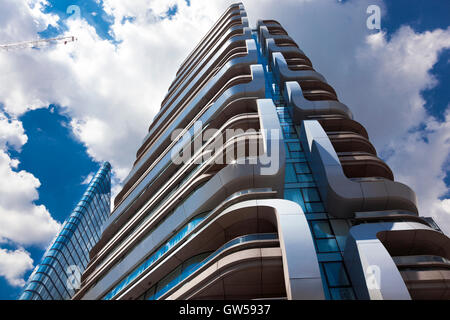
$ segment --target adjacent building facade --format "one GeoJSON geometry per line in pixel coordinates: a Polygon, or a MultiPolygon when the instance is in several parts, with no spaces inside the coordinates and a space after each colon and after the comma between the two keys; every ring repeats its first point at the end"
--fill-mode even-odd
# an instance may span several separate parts
{"type": "Polygon", "coordinates": [[[322,75],[315,71],[310,60],[276,20],[259,20],[255,29],[250,28],[243,4],[231,5],[181,65],[137,153],[134,165],[114,203],[114,210],[103,226],[101,238],[90,251],[90,261],[83,273],[81,289],[76,292],[74,299],[313,299],[450,299],[450,240],[430,221],[419,216],[415,192],[407,186],[395,181],[392,171],[378,156],[363,126],[353,119],[350,109],[338,100],[337,94],[322,75]]]}
{"type": "Polygon", "coordinates": [[[55,238],[44,254],[40,263],[34,270],[30,276],[19,299],[24,300],[66,300],[71,298],[80,285],[81,274],[85,269],[89,261],[89,251],[100,238],[102,225],[109,216],[110,212],[111,182],[111,167],[109,163],[104,163],[92,179],[78,204],[64,223],[60,232],[55,238]]]}

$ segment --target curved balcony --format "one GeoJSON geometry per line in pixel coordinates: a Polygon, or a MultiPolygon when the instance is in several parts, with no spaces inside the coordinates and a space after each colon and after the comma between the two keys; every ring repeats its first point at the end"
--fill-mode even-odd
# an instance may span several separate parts
{"type": "Polygon", "coordinates": [[[186,131],[181,132],[178,139],[171,139],[171,133],[178,128],[186,128],[188,130],[193,127],[197,120],[201,120],[204,114],[210,116],[219,109],[225,107],[231,102],[239,98],[264,96],[264,84],[263,71],[260,65],[254,65],[250,67],[250,76],[239,76],[232,79],[222,87],[222,89],[206,103],[201,103],[205,97],[201,98],[201,102],[199,97],[185,109],[183,110],[181,115],[172,122],[169,127],[150,150],[144,156],[141,160],[141,163],[134,167],[130,175],[137,180],[139,176],[135,175],[138,170],[144,170],[143,163],[150,165],[151,158],[158,156],[161,160],[157,162],[152,161],[152,169],[148,168],[147,175],[142,177],[140,183],[133,183],[134,187],[128,191],[128,186],[123,187],[127,190],[128,195],[123,198],[121,202],[116,203],[116,206],[109,220],[111,221],[123,213],[126,209],[164,167],[171,159],[170,148],[177,144],[177,140],[181,139],[186,131]],[[171,143],[164,153],[157,152],[158,147],[166,145],[171,143]]]}
{"type": "MultiPolygon", "coordinates": [[[[261,129],[264,129],[261,135],[263,139],[264,153],[259,156],[256,162],[249,158],[249,163],[245,164],[227,165],[213,176],[207,183],[195,192],[195,196],[182,202],[180,207],[174,211],[173,216],[178,218],[165,219],[172,227],[180,224],[182,220],[186,218],[185,213],[193,214],[209,210],[222,199],[227,196],[240,189],[260,187],[270,187],[282,194],[284,175],[283,167],[279,164],[284,163],[284,145],[281,137],[274,137],[266,133],[272,131],[280,132],[281,130],[275,108],[274,108],[272,100],[258,100],[258,111],[260,118],[260,123],[261,129]],[[269,157],[274,162],[268,164],[265,157],[269,157]],[[178,219],[179,222],[172,221],[178,219]]],[[[134,237],[137,241],[155,222],[162,218],[162,213],[155,216],[145,224],[134,237]]],[[[133,215],[133,219],[139,219],[142,214],[133,215]]],[[[116,258],[123,254],[123,250],[116,254],[116,258]]],[[[95,278],[91,277],[90,283],[94,282],[95,278]]],[[[107,274],[106,281],[110,281],[107,274]]],[[[82,288],[87,288],[90,286],[86,285],[82,288]]],[[[96,277],[102,273],[98,272],[96,277]]],[[[149,248],[148,243],[145,248],[149,248]]],[[[126,244],[129,247],[131,243],[126,244]]],[[[78,298],[81,293],[77,294],[78,298]]]]}
{"type": "Polygon", "coordinates": [[[263,299],[286,299],[286,291],[283,279],[282,259],[280,248],[258,248],[232,253],[222,258],[191,280],[174,292],[169,295],[161,298],[169,300],[176,299],[191,300],[218,299],[222,300],[263,299]],[[201,282],[201,287],[197,287],[197,282],[201,282]],[[192,292],[184,293],[190,288],[192,292]]]}
{"type": "MultiPolygon", "coordinates": [[[[198,231],[199,227],[211,217],[215,216],[217,212],[223,210],[234,203],[247,199],[270,196],[270,195],[274,196],[276,194],[269,188],[261,188],[259,189],[254,189],[239,191],[230,196],[217,207],[213,211],[202,213],[194,217],[171,238],[156,250],[137,267],[122,281],[116,285],[105,295],[104,299],[110,299],[117,295],[121,291],[144,272],[150,268],[163,258],[169,254],[178,246],[186,240],[188,240],[188,237],[198,231]]],[[[269,228],[262,228],[259,230],[273,230],[269,228]]],[[[202,246],[196,245],[197,249],[202,246]]]]}
{"type": "Polygon", "coordinates": [[[272,38],[275,39],[288,39],[292,40],[286,31],[277,21],[273,20],[258,20],[256,29],[262,48],[263,52],[266,52],[266,39],[272,38]]]}
{"type": "Polygon", "coordinates": [[[378,234],[378,236],[388,251],[401,274],[412,300],[450,300],[450,294],[449,290],[450,276],[450,239],[443,234],[434,230],[424,229],[417,230],[385,231],[378,234]],[[410,234],[414,234],[413,238],[410,234]]]}
{"type": "Polygon", "coordinates": [[[368,140],[368,135],[366,129],[358,122],[354,120],[347,118],[330,115],[324,118],[319,118],[317,119],[323,128],[328,134],[337,132],[338,133],[342,131],[352,132],[362,136],[368,140]]]}
{"type": "MultiPolygon", "coordinates": [[[[450,278],[435,270],[418,266],[424,261],[407,256],[438,256],[449,260],[450,252],[450,239],[443,234],[423,223],[411,222],[386,222],[382,223],[370,223],[358,225],[351,228],[344,253],[344,259],[357,296],[361,299],[388,300],[393,299],[398,300],[425,297],[444,298],[447,290],[445,283],[450,278]],[[374,273],[374,277],[367,277],[367,269],[374,273]],[[415,271],[406,266],[412,264],[417,266],[415,271]],[[407,263],[402,265],[407,259],[407,263]]],[[[430,264],[429,258],[424,264],[430,264]]]]}
{"type": "Polygon", "coordinates": [[[363,152],[340,152],[338,154],[339,160],[342,166],[345,175],[349,178],[381,177],[390,180],[394,180],[393,174],[390,168],[380,159],[374,155],[363,152]]]}
{"type": "Polygon", "coordinates": [[[280,246],[282,254],[284,282],[288,299],[309,299],[313,298],[320,299],[324,298],[318,263],[307,221],[300,206],[293,202],[281,199],[263,199],[238,202],[223,210],[215,210],[216,213],[212,213],[198,225],[194,236],[165,253],[164,261],[144,273],[133,283],[129,283],[122,293],[116,296],[117,299],[128,299],[139,296],[149,287],[148,283],[156,283],[167,274],[167,270],[175,267],[180,262],[202,252],[213,250],[233,237],[254,232],[273,232],[275,225],[280,239],[280,246]],[[299,232],[302,236],[298,237],[299,232]]]}
{"type": "Polygon", "coordinates": [[[261,48],[263,53],[267,55],[268,54],[266,44],[266,39],[273,39],[276,45],[280,47],[289,46],[298,47],[297,45],[284,29],[280,27],[271,26],[269,27],[261,25],[262,26],[258,26],[258,37],[262,46],[261,48]],[[269,31],[272,30],[273,32],[269,31]]]}
{"type": "Polygon", "coordinates": [[[423,224],[427,226],[432,227],[429,222],[424,219],[424,218],[419,216],[415,213],[403,210],[384,210],[382,211],[376,211],[356,212],[353,224],[356,225],[364,223],[385,222],[414,222],[423,224]]]}
{"type": "Polygon", "coordinates": [[[271,19],[261,20],[261,19],[257,21],[257,26],[263,25],[268,26],[277,26],[281,27],[281,25],[277,20],[271,19]]]}
{"type": "MultiPolygon", "coordinates": [[[[158,186],[157,179],[168,179],[177,170],[175,165],[171,160],[171,154],[177,150],[190,148],[195,150],[195,146],[200,145],[204,145],[204,141],[205,135],[210,128],[219,128],[234,125],[233,123],[237,122],[242,126],[246,118],[242,118],[245,114],[244,112],[257,113],[256,100],[253,98],[238,98],[223,107],[219,107],[210,109],[206,112],[198,119],[199,123],[203,124],[201,129],[195,124],[187,128],[182,137],[173,140],[172,144],[157,158],[152,157],[153,162],[134,184],[135,186],[142,182],[148,174],[154,174],[155,177],[150,184],[158,186]],[[152,171],[160,162],[165,163],[164,167],[157,172],[152,171]],[[187,138],[183,137],[187,134],[187,138]]],[[[152,188],[149,186],[145,188],[150,192],[152,188]]],[[[128,189],[127,194],[133,190],[128,189]]]]}
{"type": "MultiPolygon", "coordinates": [[[[336,131],[329,132],[324,128],[327,133],[334,148],[337,153],[352,152],[365,152],[375,156],[377,155],[376,151],[374,147],[369,140],[358,133],[349,132],[341,131],[342,132],[336,131]]],[[[319,121],[319,123],[323,123],[319,121]]]]}
{"type": "MultiPolygon", "coordinates": [[[[263,44],[261,41],[261,46],[263,54],[265,55],[270,63],[274,63],[274,54],[279,53],[283,56],[300,56],[305,57],[305,54],[297,45],[292,39],[282,38],[282,36],[276,36],[281,38],[282,39],[274,39],[272,35],[271,38],[267,38],[263,44]]],[[[315,72],[320,76],[320,73],[315,72]]],[[[303,71],[306,72],[308,71],[303,71]]]]}
{"type": "MultiPolygon", "coordinates": [[[[236,16],[232,17],[221,26],[219,30],[214,33],[214,37],[210,39],[204,43],[202,48],[192,55],[189,62],[178,71],[176,77],[173,82],[169,87],[168,92],[170,92],[176,84],[178,80],[188,74],[193,67],[203,60],[205,56],[210,54],[210,51],[216,50],[218,43],[223,42],[223,38],[226,32],[230,32],[230,30],[236,30],[238,26],[241,29],[249,29],[248,23],[248,19],[240,14],[236,16]]],[[[234,34],[238,34],[240,32],[234,31],[234,34]]],[[[226,36],[229,38],[231,35],[226,36]]]]}
{"type": "MultiPolygon", "coordinates": [[[[238,98],[223,107],[212,108],[201,117],[200,121],[206,124],[199,130],[194,126],[189,129],[189,133],[192,139],[180,139],[173,148],[182,149],[195,147],[198,140],[198,145],[204,146],[216,137],[209,137],[207,141],[203,141],[204,136],[209,128],[220,128],[220,132],[224,133],[223,131],[229,128],[238,126],[242,128],[248,128],[248,125],[256,119],[251,120],[248,115],[242,114],[242,112],[257,113],[257,101],[253,98],[238,98]]],[[[185,173],[188,167],[178,168],[171,160],[171,154],[161,155],[167,158],[165,167],[158,172],[151,171],[153,167],[148,168],[147,172],[153,173],[155,178],[146,186],[145,190],[149,195],[156,196],[162,191],[160,186],[165,182],[179,180],[185,173]]],[[[108,225],[104,227],[104,231],[100,240],[91,252],[91,259],[99,248],[104,248],[106,241],[110,238],[112,234],[117,233],[117,228],[125,223],[130,223],[129,217],[132,211],[128,210],[116,218],[112,224],[110,220],[108,225]]],[[[136,203],[135,207],[142,205],[142,201],[148,197],[145,193],[136,203]]],[[[136,182],[136,184],[141,183],[145,174],[141,179],[136,182]]],[[[259,124],[251,126],[257,129],[259,124]]],[[[164,161],[163,157],[160,161],[164,161]]],[[[173,185],[170,189],[174,189],[173,185]]]]}
{"type": "MultiPolygon", "coordinates": [[[[290,56],[295,56],[291,58],[285,58],[285,56],[289,56],[285,53],[279,52],[273,52],[271,63],[272,68],[275,79],[279,82],[281,88],[284,90],[284,86],[286,82],[291,81],[300,81],[304,80],[311,81],[318,81],[313,85],[326,86],[326,90],[332,94],[332,100],[336,100],[337,98],[333,88],[327,84],[325,78],[321,74],[317,72],[312,68],[302,68],[306,70],[298,70],[292,67],[292,61],[300,61],[304,59],[302,54],[290,54],[290,56]],[[291,61],[291,65],[289,65],[288,60],[291,61]]],[[[305,86],[309,85],[305,82],[305,86]]]]}
{"type": "Polygon", "coordinates": [[[285,83],[284,96],[287,103],[293,107],[293,115],[294,121],[298,123],[307,118],[323,115],[337,115],[352,119],[353,117],[351,112],[347,106],[335,100],[328,100],[312,101],[305,98],[303,91],[299,83],[295,81],[289,81],[285,83]]]}
{"type": "Polygon", "coordinates": [[[305,56],[306,57],[299,55],[296,57],[291,57],[285,58],[289,70],[296,71],[306,71],[308,70],[315,71],[310,60],[305,56]]]}
{"type": "MultiPolygon", "coordinates": [[[[177,78],[174,83],[172,89],[170,89],[161,103],[161,108],[155,117],[154,121],[158,120],[166,110],[186,88],[192,82],[196,83],[196,87],[203,84],[202,83],[206,77],[211,78],[214,74],[213,70],[216,70],[225,64],[222,60],[224,56],[229,54],[230,51],[236,51],[237,48],[240,48],[241,56],[247,51],[246,49],[245,40],[251,40],[251,30],[238,25],[236,26],[232,26],[217,44],[202,56],[202,59],[194,64],[184,73],[177,78]],[[200,74],[203,76],[196,76],[200,74]]],[[[149,125],[149,131],[153,126],[154,125],[149,125]]]]}
{"type": "Polygon", "coordinates": [[[326,83],[322,81],[316,80],[297,80],[302,90],[303,94],[306,99],[312,101],[327,100],[331,100],[338,101],[336,93],[332,87],[326,83]]]}
{"type": "MultiPolygon", "coordinates": [[[[257,114],[242,114],[234,117],[227,121],[221,129],[208,139],[199,150],[195,150],[194,156],[175,173],[169,175],[168,180],[162,178],[165,183],[160,182],[158,185],[153,185],[148,191],[152,196],[142,208],[140,211],[145,212],[150,210],[154,211],[161,207],[161,203],[165,203],[165,210],[170,209],[170,196],[178,198],[184,197],[182,193],[183,188],[186,189],[185,182],[194,177],[217,169],[207,169],[210,171],[205,171],[209,163],[213,162],[217,159],[211,159],[205,162],[203,158],[210,158],[215,156],[215,152],[220,153],[222,150],[215,150],[209,147],[221,135],[225,135],[227,130],[234,129],[242,131],[248,129],[252,129],[254,133],[235,135],[228,134],[226,144],[223,150],[231,149],[230,146],[236,144],[244,154],[249,149],[250,139],[260,139],[255,129],[259,129],[259,118],[257,114]]],[[[97,260],[106,253],[112,242],[113,243],[118,241],[125,242],[119,239],[130,230],[134,230],[137,223],[142,224],[138,219],[144,215],[138,211],[134,215],[131,219],[123,217],[127,222],[124,231],[119,232],[118,225],[104,233],[102,238],[91,252],[91,268],[93,260],[97,260]],[[115,234],[114,239],[110,239],[108,244],[107,242],[108,234],[115,234]]],[[[146,213],[148,218],[151,214],[146,213]]],[[[222,163],[229,163],[224,160],[222,163]]],[[[135,207],[139,207],[138,203],[135,207]]]]}
{"type": "MultiPolygon", "coordinates": [[[[200,71],[204,74],[209,75],[212,69],[217,68],[216,65],[226,53],[234,48],[238,45],[245,46],[245,40],[251,40],[251,29],[240,24],[237,21],[229,26],[225,33],[214,43],[211,46],[207,51],[203,52],[199,58],[195,61],[181,74],[175,80],[161,104],[161,109],[155,117],[155,121],[157,121],[177,95],[182,89],[186,87],[186,82],[190,83],[200,71]]],[[[149,130],[152,126],[151,124],[149,130]]]]}
{"type": "Polygon", "coordinates": [[[287,35],[287,33],[285,29],[279,25],[276,26],[272,25],[270,26],[265,26],[268,30],[270,35],[287,35]]]}
{"type": "Polygon", "coordinates": [[[329,214],[339,218],[347,218],[355,216],[355,212],[384,210],[405,210],[417,214],[417,200],[414,192],[406,185],[383,178],[355,179],[350,179],[345,175],[343,167],[339,158],[328,136],[323,129],[318,121],[314,120],[304,120],[301,128],[305,153],[310,160],[314,175],[316,178],[320,193],[329,214]]]}
{"type": "Polygon", "coordinates": [[[198,51],[201,51],[210,38],[214,36],[215,32],[226,22],[234,17],[238,16],[242,18],[246,17],[246,13],[242,4],[232,4],[229,8],[218,20],[200,41],[185,60],[181,64],[177,72],[176,76],[178,76],[189,63],[193,58],[198,51]]]}
{"type": "MultiPolygon", "coordinates": [[[[175,101],[166,107],[165,111],[161,113],[161,117],[153,121],[148,133],[144,139],[143,145],[138,152],[140,155],[137,160],[139,163],[141,155],[149,150],[162,134],[166,131],[170,124],[192,104],[199,104],[207,105],[214,102],[213,98],[218,95],[216,93],[222,90],[234,79],[235,82],[241,79],[240,83],[251,80],[245,77],[251,74],[250,66],[257,62],[255,40],[245,40],[246,52],[242,52],[238,53],[227,62],[218,72],[210,73],[198,85],[196,81],[187,82],[187,87],[183,94],[177,97],[175,101]]],[[[196,77],[200,78],[204,75],[201,74],[196,77]]],[[[188,118],[183,121],[188,121],[192,118],[188,118]]],[[[201,109],[201,106],[196,107],[201,109]]]]}
{"type": "Polygon", "coordinates": [[[450,260],[446,258],[440,256],[434,255],[409,255],[405,256],[393,256],[392,258],[399,269],[400,268],[431,267],[435,267],[450,268],[450,260]]]}
{"type": "MultiPolygon", "coordinates": [[[[196,232],[198,228],[197,226],[202,223],[205,219],[208,220],[210,216],[214,216],[218,212],[237,202],[247,199],[253,199],[271,196],[275,196],[276,192],[272,191],[271,188],[257,188],[239,191],[226,198],[221,204],[211,211],[200,213],[193,218],[170,239],[162,245],[132,272],[121,282],[114,287],[106,296],[107,300],[111,298],[115,295],[143,272],[154,264],[164,256],[171,252],[182,241],[186,240],[189,235],[196,232]]],[[[157,233],[158,225],[150,231],[153,234],[157,233]]],[[[86,282],[93,280],[92,277],[82,280],[86,282]]],[[[178,210],[174,210],[169,216],[175,214],[178,210]]],[[[109,261],[109,263],[118,263],[113,261],[109,261]]],[[[199,249],[202,246],[196,245],[199,249]]],[[[259,229],[263,231],[267,229],[259,229]]]]}
{"type": "MultiPolygon", "coordinates": [[[[185,108],[178,110],[174,120],[165,125],[166,129],[156,136],[159,138],[156,141],[152,138],[153,143],[135,165],[127,178],[124,182],[124,188],[122,192],[128,192],[128,190],[143,173],[152,162],[155,166],[155,161],[160,155],[165,154],[170,151],[171,146],[175,145],[176,141],[171,140],[171,133],[178,128],[185,128],[190,129],[196,121],[201,119],[203,114],[214,111],[225,106],[234,99],[245,97],[253,97],[264,96],[264,78],[261,66],[256,65],[252,66],[245,65],[240,65],[239,60],[244,58],[237,58],[226,65],[207,85],[202,94],[196,96],[185,108]],[[225,73],[228,69],[232,69],[233,66],[237,67],[233,71],[245,66],[244,71],[251,73],[247,76],[242,75],[234,77],[227,81],[225,73]],[[208,97],[213,94],[214,96],[208,97]]],[[[120,200],[116,200],[114,205],[118,206],[120,200]]],[[[122,198],[122,193],[120,194],[118,199],[122,198]]],[[[231,76],[229,72],[227,76],[231,76]]]]}
{"type": "MultiPolygon", "coordinates": [[[[151,300],[164,299],[171,295],[177,295],[177,291],[181,289],[185,296],[188,289],[200,291],[200,288],[181,288],[181,286],[189,286],[189,282],[195,282],[195,285],[209,278],[215,277],[214,281],[219,281],[224,279],[217,279],[218,268],[213,271],[206,268],[212,265],[219,265],[223,268],[233,265],[241,265],[245,262],[257,260],[259,262],[267,259],[276,257],[278,262],[278,277],[282,279],[279,275],[282,274],[281,252],[276,250],[277,255],[271,256],[265,256],[261,255],[262,248],[278,245],[278,237],[276,233],[270,233],[266,234],[253,234],[241,236],[228,242],[211,254],[202,254],[192,257],[178,267],[148,290],[149,292],[145,294],[147,300],[151,300]],[[192,281],[193,277],[202,278],[196,280],[192,281]],[[248,249],[255,246],[259,249],[248,249]],[[209,275],[201,274],[206,271],[209,275]],[[234,259],[229,259],[232,255],[234,259]],[[223,264],[218,262],[223,260],[223,264]]],[[[258,287],[251,290],[242,291],[235,288],[224,288],[223,291],[226,291],[227,296],[232,295],[242,298],[249,297],[257,298],[266,296],[263,294],[261,297],[261,288],[258,287]]],[[[244,278],[247,278],[247,285],[256,284],[262,280],[260,275],[256,280],[252,275],[255,266],[253,263],[251,269],[245,273],[244,278]],[[249,284],[249,279],[253,280],[249,284]]],[[[276,296],[284,295],[285,289],[282,281],[278,286],[278,290],[274,291],[276,296]]],[[[238,272],[235,268],[231,270],[235,277],[238,272]]],[[[184,296],[179,297],[179,292],[177,298],[185,300],[184,296]]],[[[269,281],[267,278],[262,281],[269,281]]],[[[230,282],[228,277],[226,282],[230,282]]],[[[221,271],[222,274],[226,272],[221,271]]]]}

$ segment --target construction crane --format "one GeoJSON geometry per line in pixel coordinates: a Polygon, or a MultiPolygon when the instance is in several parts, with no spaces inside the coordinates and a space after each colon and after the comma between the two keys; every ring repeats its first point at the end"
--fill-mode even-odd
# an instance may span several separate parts
{"type": "Polygon", "coordinates": [[[61,37],[45,39],[40,39],[32,41],[27,41],[15,43],[5,44],[0,44],[0,51],[7,51],[19,49],[34,48],[41,48],[52,45],[53,44],[61,44],[59,43],[65,44],[76,41],[78,39],[73,36],[67,36],[65,37],[61,37]]]}

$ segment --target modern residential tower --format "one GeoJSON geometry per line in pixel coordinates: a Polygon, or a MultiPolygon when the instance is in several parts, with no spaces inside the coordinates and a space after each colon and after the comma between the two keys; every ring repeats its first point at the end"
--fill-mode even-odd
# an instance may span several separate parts
{"type": "Polygon", "coordinates": [[[22,294],[18,299],[23,300],[66,300],[71,298],[79,287],[81,274],[89,263],[89,251],[99,239],[101,234],[101,227],[110,214],[111,180],[110,174],[111,170],[110,164],[106,162],[100,168],[89,184],[81,199],[70,215],[63,224],[62,229],[52,242],[44,254],[40,263],[31,274],[22,294]]]}
{"type": "Polygon", "coordinates": [[[322,75],[315,71],[310,60],[276,20],[259,20],[255,29],[250,28],[243,5],[239,3],[229,7],[181,65],[137,153],[134,165],[114,203],[114,210],[104,225],[101,238],[90,252],[90,261],[82,277],[82,285],[74,299],[359,299],[450,299],[450,241],[431,220],[419,216],[415,192],[407,186],[395,181],[391,169],[380,159],[363,126],[353,119],[350,109],[338,100],[337,94],[322,75]]]}

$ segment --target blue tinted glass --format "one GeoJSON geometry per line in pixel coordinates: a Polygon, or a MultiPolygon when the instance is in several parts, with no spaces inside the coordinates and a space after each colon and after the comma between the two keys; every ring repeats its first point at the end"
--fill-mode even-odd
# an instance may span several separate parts
{"type": "Polygon", "coordinates": [[[323,203],[317,202],[315,203],[306,203],[306,211],[309,213],[316,213],[325,212],[325,210],[322,204],[323,203]]]}
{"type": "Polygon", "coordinates": [[[300,183],[301,182],[312,182],[313,180],[313,178],[311,174],[300,174],[298,175],[297,176],[297,177],[300,183]]]}
{"type": "Polygon", "coordinates": [[[285,182],[288,183],[296,183],[297,181],[296,176],[293,165],[291,163],[287,163],[285,169],[285,182]]]}
{"type": "Polygon", "coordinates": [[[299,142],[289,142],[288,145],[289,151],[302,151],[302,150],[301,146],[299,142]]]}
{"type": "Polygon", "coordinates": [[[329,238],[331,239],[322,239],[316,240],[316,242],[317,248],[319,253],[334,252],[340,251],[339,250],[335,239],[329,238]]]}
{"type": "Polygon", "coordinates": [[[333,234],[330,226],[328,222],[329,221],[321,220],[312,220],[314,221],[310,221],[311,227],[313,231],[315,238],[332,238],[333,234]]]}
{"type": "Polygon", "coordinates": [[[325,272],[328,280],[329,286],[346,286],[350,285],[350,284],[346,275],[343,263],[341,262],[328,262],[323,264],[324,266],[325,272]]]}
{"type": "Polygon", "coordinates": [[[320,201],[320,197],[318,193],[317,189],[313,188],[303,188],[302,191],[303,197],[305,202],[315,202],[320,201]]]}
{"type": "Polygon", "coordinates": [[[303,211],[306,211],[305,208],[301,194],[299,189],[285,189],[284,192],[284,197],[285,199],[293,201],[300,205],[302,207],[303,211]]]}
{"type": "Polygon", "coordinates": [[[290,152],[290,158],[295,159],[303,159],[304,157],[303,152],[290,152]]]}
{"type": "Polygon", "coordinates": [[[310,170],[308,164],[304,162],[300,162],[302,163],[295,163],[295,169],[297,173],[297,174],[304,173],[310,173],[310,170]]]}

